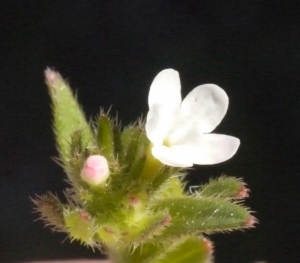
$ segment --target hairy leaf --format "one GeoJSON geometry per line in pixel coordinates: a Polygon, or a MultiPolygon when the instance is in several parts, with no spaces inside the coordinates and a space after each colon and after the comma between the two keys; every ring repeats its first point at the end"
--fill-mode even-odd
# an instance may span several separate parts
{"type": "Polygon", "coordinates": [[[53,124],[55,132],[58,149],[63,162],[66,166],[70,156],[70,151],[72,150],[70,146],[71,140],[71,136],[73,132],[78,130],[82,132],[83,144],[84,147],[88,146],[93,140],[93,134],[81,108],[78,103],[69,86],[63,79],[60,74],[48,68],[45,72],[46,79],[46,83],[49,89],[50,96],[52,100],[52,105],[54,120],[53,124]]]}
{"type": "Polygon", "coordinates": [[[197,199],[190,197],[180,197],[178,198],[170,198],[157,201],[154,207],[157,211],[168,209],[171,219],[172,224],[163,232],[161,238],[166,237],[178,236],[189,233],[209,233],[249,227],[248,223],[252,217],[247,209],[241,205],[217,198],[201,198],[197,199]]]}
{"type": "Polygon", "coordinates": [[[230,177],[222,176],[222,177],[215,179],[211,179],[207,184],[200,186],[197,195],[200,197],[217,197],[222,198],[237,199],[244,198],[248,196],[248,190],[242,180],[234,177],[230,177]]]}

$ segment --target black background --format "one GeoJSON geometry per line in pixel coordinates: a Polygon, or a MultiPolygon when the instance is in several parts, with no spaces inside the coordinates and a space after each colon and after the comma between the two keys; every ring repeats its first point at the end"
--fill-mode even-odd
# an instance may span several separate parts
{"type": "Polygon", "coordinates": [[[69,80],[86,112],[89,117],[95,116],[101,107],[107,109],[113,104],[113,113],[117,112],[123,123],[128,124],[147,112],[147,96],[150,84],[157,73],[164,68],[174,68],[180,72],[184,96],[197,85],[205,83],[216,83],[225,89],[230,99],[230,106],[226,116],[215,132],[233,135],[241,139],[242,143],[238,152],[231,160],[221,164],[210,166],[198,166],[189,174],[190,186],[206,181],[210,175],[217,176],[223,173],[243,177],[251,189],[250,199],[246,202],[255,212],[260,222],[256,229],[210,236],[215,243],[217,263],[245,263],[257,260],[265,260],[269,262],[297,262],[299,254],[299,185],[299,104],[300,38],[300,1],[217,0],[187,1],[155,0],[151,1],[123,0],[98,1],[92,0],[65,1],[45,0],[19,1],[15,0],[0,2],[0,172],[0,262],[6,262],[26,260],[100,257],[96,253],[75,243],[63,242],[65,235],[54,233],[43,227],[41,222],[32,222],[36,217],[32,212],[33,206],[28,197],[48,191],[61,192],[65,187],[63,171],[50,158],[56,154],[54,138],[51,129],[51,117],[50,102],[43,78],[43,70],[48,66],[54,67],[69,80]]]}

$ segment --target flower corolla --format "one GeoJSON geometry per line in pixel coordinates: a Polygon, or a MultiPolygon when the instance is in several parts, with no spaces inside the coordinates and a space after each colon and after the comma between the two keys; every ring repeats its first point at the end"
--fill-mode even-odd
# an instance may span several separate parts
{"type": "Polygon", "coordinates": [[[109,166],[106,158],[100,155],[92,155],[87,158],[81,171],[81,179],[87,183],[92,186],[94,186],[98,185],[103,182],[108,178],[109,174],[109,166]]]}
{"type": "Polygon", "coordinates": [[[167,165],[177,167],[190,167],[194,164],[206,165],[219,163],[230,159],[236,152],[240,144],[240,139],[231,136],[211,133],[221,121],[225,115],[228,107],[229,101],[228,97],[224,90],[218,86],[213,84],[206,84],[198,86],[187,95],[183,101],[181,98],[181,86],[178,72],[172,69],[165,69],[156,76],[151,85],[148,98],[149,110],[147,115],[146,128],[147,136],[153,145],[152,149],[152,153],[155,158],[167,165]]]}

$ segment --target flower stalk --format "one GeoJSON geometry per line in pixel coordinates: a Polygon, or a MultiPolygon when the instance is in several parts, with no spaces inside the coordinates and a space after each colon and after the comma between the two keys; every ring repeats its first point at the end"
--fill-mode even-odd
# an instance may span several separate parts
{"type": "Polygon", "coordinates": [[[152,151],[153,145],[154,144],[150,143],[145,152],[145,157],[144,166],[140,175],[141,180],[151,183],[155,180],[156,177],[160,175],[159,173],[162,168],[163,170],[164,164],[162,163],[152,155],[152,151]]]}

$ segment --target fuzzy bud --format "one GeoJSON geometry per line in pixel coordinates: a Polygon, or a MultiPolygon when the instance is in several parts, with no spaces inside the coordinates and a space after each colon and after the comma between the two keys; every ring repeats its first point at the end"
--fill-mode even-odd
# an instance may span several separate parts
{"type": "Polygon", "coordinates": [[[88,157],[84,164],[83,168],[81,172],[81,179],[87,183],[92,186],[94,186],[98,185],[103,182],[108,178],[109,174],[109,170],[108,163],[105,157],[104,157],[100,155],[93,155],[88,157]]]}

